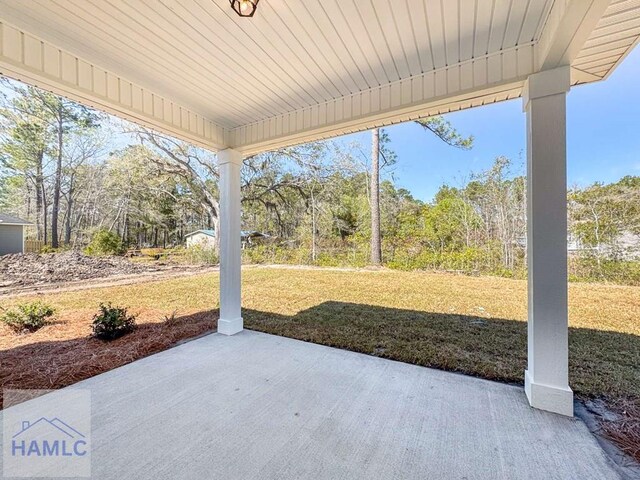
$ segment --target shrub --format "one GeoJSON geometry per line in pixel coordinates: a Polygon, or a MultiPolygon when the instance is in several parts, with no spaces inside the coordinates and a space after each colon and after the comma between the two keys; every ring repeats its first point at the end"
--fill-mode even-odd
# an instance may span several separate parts
{"type": "Polygon", "coordinates": [[[569,273],[571,281],[583,281],[610,282],[620,284],[636,286],[640,285],[640,261],[636,260],[620,260],[602,259],[599,263],[596,258],[590,257],[574,257],[569,259],[569,273]]]}
{"type": "Polygon", "coordinates": [[[99,304],[100,312],[94,316],[92,324],[93,336],[100,339],[109,341],[113,340],[133,331],[136,327],[135,320],[135,315],[128,315],[127,308],[121,307],[115,307],[109,304],[99,304]]]}
{"type": "Polygon", "coordinates": [[[192,264],[197,264],[216,265],[219,263],[219,259],[217,251],[213,248],[206,246],[198,245],[194,245],[189,247],[185,251],[185,259],[187,263],[192,264]]]}
{"type": "Polygon", "coordinates": [[[48,305],[39,301],[20,304],[14,309],[3,311],[0,315],[0,321],[4,323],[17,332],[33,332],[50,323],[49,319],[55,314],[55,309],[48,305]]]}
{"type": "Polygon", "coordinates": [[[106,255],[118,255],[124,253],[123,244],[119,236],[115,233],[105,229],[100,229],[93,234],[89,244],[84,251],[87,255],[97,256],[106,255]]]}

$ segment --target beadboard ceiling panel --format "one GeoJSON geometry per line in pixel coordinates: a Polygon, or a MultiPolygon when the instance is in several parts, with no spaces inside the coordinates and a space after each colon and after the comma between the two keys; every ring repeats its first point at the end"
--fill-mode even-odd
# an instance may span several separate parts
{"type": "Polygon", "coordinates": [[[0,0],[3,19],[81,58],[86,58],[119,76],[149,87],[229,129],[366,90],[494,52],[533,42],[542,24],[549,0],[312,0],[263,0],[252,20],[237,17],[226,0],[0,0]]]}
{"type": "Polygon", "coordinates": [[[614,69],[620,63],[637,43],[640,36],[640,0],[613,0],[592,32],[573,64],[575,68],[593,75],[602,79],[606,78],[614,69]]]}
{"type": "Polygon", "coordinates": [[[17,78],[211,148],[235,147],[248,154],[297,142],[313,140],[433,114],[517,97],[527,76],[541,70],[571,63],[573,84],[604,79],[637,42],[640,32],[640,0],[262,0],[253,19],[239,18],[224,0],[0,0],[0,73],[17,78]]]}

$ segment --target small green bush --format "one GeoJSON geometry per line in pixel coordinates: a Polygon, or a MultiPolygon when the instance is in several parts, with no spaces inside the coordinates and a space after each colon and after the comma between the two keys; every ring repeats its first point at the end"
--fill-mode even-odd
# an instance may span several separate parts
{"type": "Polygon", "coordinates": [[[17,332],[33,332],[50,323],[49,319],[54,316],[55,312],[54,308],[40,301],[26,303],[20,304],[14,309],[3,311],[0,315],[0,321],[4,323],[17,332]]]}
{"type": "Polygon", "coordinates": [[[94,316],[92,324],[93,336],[100,339],[109,341],[113,340],[133,331],[136,327],[135,320],[135,315],[128,315],[127,308],[123,307],[115,307],[109,304],[99,304],[100,312],[94,316]]]}
{"type": "Polygon", "coordinates": [[[87,255],[97,256],[110,255],[119,255],[124,253],[124,249],[122,241],[117,233],[104,229],[100,229],[93,234],[89,244],[84,251],[87,255]]]}
{"type": "Polygon", "coordinates": [[[215,249],[208,246],[194,245],[186,248],[184,256],[186,262],[190,264],[194,264],[217,265],[219,262],[219,257],[217,252],[215,249]]]}

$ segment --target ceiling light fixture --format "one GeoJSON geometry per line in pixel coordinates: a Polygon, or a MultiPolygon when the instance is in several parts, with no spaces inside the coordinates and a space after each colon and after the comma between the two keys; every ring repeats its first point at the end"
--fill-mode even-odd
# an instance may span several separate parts
{"type": "Polygon", "coordinates": [[[232,8],[239,16],[244,17],[252,17],[257,9],[257,6],[260,0],[229,0],[232,8]]]}

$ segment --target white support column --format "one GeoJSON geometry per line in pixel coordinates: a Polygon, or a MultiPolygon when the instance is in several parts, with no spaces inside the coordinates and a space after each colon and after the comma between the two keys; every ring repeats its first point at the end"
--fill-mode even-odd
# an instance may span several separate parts
{"type": "Polygon", "coordinates": [[[523,95],[523,105],[527,120],[527,251],[528,273],[528,368],[525,372],[525,392],[532,407],[569,416],[573,416],[573,394],[568,384],[567,216],[566,149],[566,94],[570,87],[570,70],[568,66],[533,74],[527,81],[523,95]]]}
{"type": "Polygon", "coordinates": [[[219,225],[220,243],[220,317],[218,321],[218,333],[226,335],[233,335],[243,330],[243,320],[241,316],[241,179],[242,156],[239,152],[231,149],[227,149],[218,152],[220,199],[220,220],[219,225]]]}

